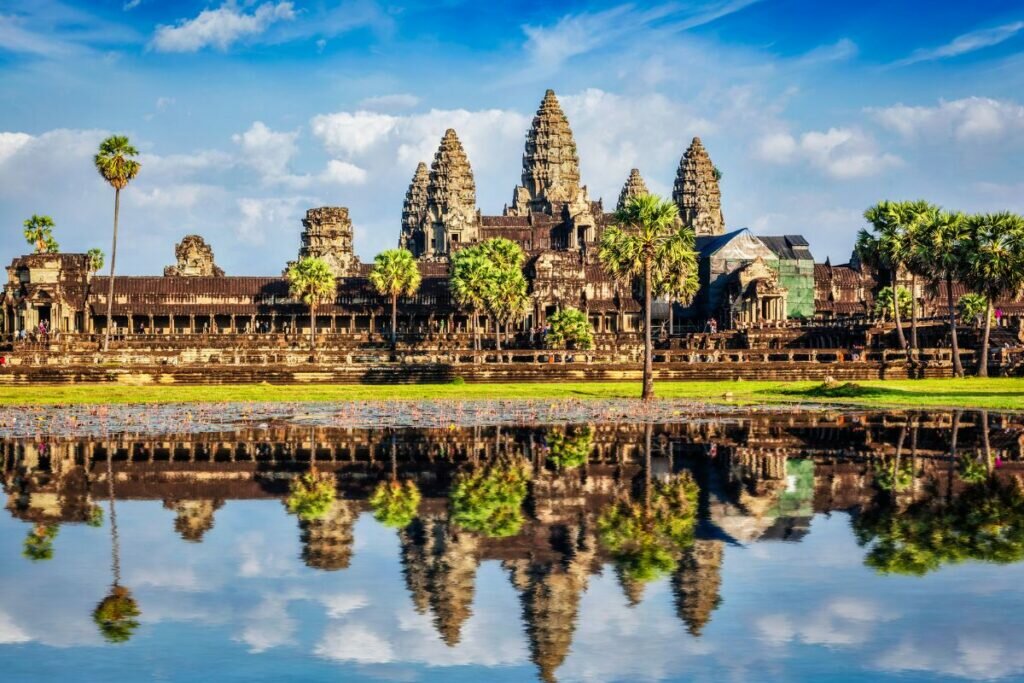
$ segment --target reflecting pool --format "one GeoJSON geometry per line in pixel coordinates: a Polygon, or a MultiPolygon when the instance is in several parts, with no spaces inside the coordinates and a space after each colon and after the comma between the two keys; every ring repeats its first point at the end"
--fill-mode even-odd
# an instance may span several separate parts
{"type": "Polygon", "coordinates": [[[827,409],[679,411],[636,421],[616,406],[574,417],[564,411],[525,417],[503,409],[441,410],[417,427],[374,414],[363,420],[304,408],[230,419],[177,407],[149,417],[92,409],[83,413],[0,414],[0,461],[7,514],[0,515],[0,670],[4,681],[822,681],[1022,680],[1024,670],[1024,496],[1023,421],[1019,416],[968,412],[867,412],[827,409]]]}

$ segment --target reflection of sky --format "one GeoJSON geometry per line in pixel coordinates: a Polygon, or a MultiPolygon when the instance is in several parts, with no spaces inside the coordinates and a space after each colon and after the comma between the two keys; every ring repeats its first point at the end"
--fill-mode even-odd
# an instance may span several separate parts
{"type": "MultiPolygon", "coordinates": [[[[100,640],[90,616],[110,583],[109,530],[67,525],[60,529],[53,560],[34,564],[21,557],[21,543],[30,526],[5,515],[0,520],[0,667],[5,681],[281,681],[285,680],[522,681],[535,676],[516,592],[497,561],[485,561],[478,571],[472,617],[463,626],[461,643],[451,649],[437,635],[429,615],[417,614],[402,579],[397,535],[364,514],[355,527],[356,551],[349,569],[333,572],[310,570],[301,563],[298,525],[278,501],[229,502],[216,513],[216,523],[199,544],[183,542],[173,529],[173,513],[158,502],[118,503],[124,583],[132,589],[142,609],[142,625],[130,643],[113,647],[100,640]]],[[[880,577],[862,566],[863,550],[855,545],[846,514],[814,517],[810,534],[800,543],[765,543],[727,548],[722,571],[722,603],[699,639],[690,636],[676,614],[667,580],[647,587],[642,604],[629,608],[611,570],[592,578],[581,602],[572,650],[558,672],[559,680],[608,681],[661,680],[729,681],[914,680],[1017,679],[1024,675],[1024,635],[1015,626],[1024,610],[1024,566],[967,565],[948,567],[924,578],[880,577]]]]}

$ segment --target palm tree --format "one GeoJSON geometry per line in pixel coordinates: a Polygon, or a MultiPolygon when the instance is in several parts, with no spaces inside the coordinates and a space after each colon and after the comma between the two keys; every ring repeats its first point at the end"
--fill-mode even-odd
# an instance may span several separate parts
{"type": "Polygon", "coordinates": [[[405,249],[398,248],[384,251],[376,256],[369,277],[371,283],[379,294],[389,297],[391,302],[391,344],[393,349],[397,342],[397,301],[400,296],[412,296],[419,288],[421,281],[419,269],[411,252],[405,249]]]}
{"type": "Polygon", "coordinates": [[[988,377],[988,353],[990,340],[992,309],[993,302],[1002,296],[1018,294],[1024,284],[1024,218],[1008,212],[1002,213],[974,215],[967,219],[968,240],[963,274],[965,283],[974,291],[986,297],[987,303],[981,353],[978,363],[978,376],[988,377]]]}
{"type": "Polygon", "coordinates": [[[328,264],[322,259],[314,257],[308,257],[300,260],[292,265],[288,270],[286,276],[289,283],[289,295],[300,300],[309,307],[311,320],[310,333],[311,349],[316,350],[316,312],[318,304],[333,300],[336,292],[337,282],[335,277],[328,264]]]}
{"type": "Polygon", "coordinates": [[[24,229],[23,233],[28,244],[34,247],[34,253],[56,253],[60,247],[51,234],[55,225],[51,216],[34,214],[23,222],[24,229]]]}
{"type": "Polygon", "coordinates": [[[525,258],[525,254],[519,244],[506,238],[490,238],[479,245],[479,252],[491,262],[495,269],[492,286],[488,289],[485,305],[496,324],[496,347],[501,350],[501,336],[503,328],[507,339],[508,325],[524,316],[529,306],[528,286],[522,268],[525,258]]]}
{"type": "Polygon", "coordinates": [[[601,238],[599,259],[606,271],[613,277],[632,286],[638,281],[642,289],[644,306],[644,334],[645,350],[642,399],[653,399],[653,351],[651,329],[651,299],[661,289],[673,289],[669,283],[686,283],[685,291],[691,289],[690,281],[695,271],[695,256],[692,249],[693,239],[692,231],[680,225],[676,205],[655,195],[640,195],[630,199],[615,215],[616,224],[606,229],[601,238]]]}
{"type": "Polygon", "coordinates": [[[916,246],[918,253],[916,258],[927,264],[928,291],[933,295],[937,294],[940,288],[944,283],[946,291],[953,366],[955,376],[962,377],[964,372],[959,353],[957,326],[956,304],[953,293],[953,280],[960,278],[964,268],[964,248],[968,237],[964,215],[958,212],[949,212],[938,210],[931,213],[916,246]]]}
{"type": "Polygon", "coordinates": [[[905,265],[911,276],[911,335],[910,346],[915,353],[918,349],[918,310],[917,277],[928,277],[930,262],[919,246],[926,240],[928,226],[939,209],[924,200],[904,201],[898,204],[901,223],[905,226],[903,250],[906,254],[905,265]]]}
{"type": "MultiPolygon", "coordinates": [[[[907,232],[904,215],[900,202],[883,201],[865,210],[864,217],[871,225],[871,231],[864,229],[859,231],[854,250],[863,263],[875,268],[883,268],[889,271],[892,290],[897,291],[899,270],[906,265],[909,258],[907,232]]],[[[897,297],[893,297],[893,315],[901,348],[905,353],[908,347],[902,324],[902,320],[897,302],[897,297]]]]}
{"type": "Polygon", "coordinates": [[[485,308],[491,297],[491,290],[494,286],[497,269],[490,259],[475,246],[459,250],[452,256],[450,267],[451,274],[449,285],[457,303],[469,310],[473,332],[473,348],[479,351],[478,326],[479,311],[485,308]]]}
{"type": "Polygon", "coordinates": [[[92,248],[87,251],[87,262],[89,272],[94,275],[103,267],[105,258],[104,254],[100,248],[92,248]]]}
{"type": "Polygon", "coordinates": [[[109,283],[107,300],[106,323],[102,350],[108,350],[112,318],[112,310],[114,294],[114,285],[120,193],[138,174],[142,164],[133,159],[139,152],[131,145],[127,136],[113,135],[101,142],[98,153],[94,156],[94,165],[99,173],[115,190],[113,233],[109,283]]]}
{"type": "Polygon", "coordinates": [[[547,344],[552,348],[561,348],[587,350],[593,346],[593,331],[585,312],[570,307],[561,309],[547,319],[551,329],[546,338],[547,344]]]}

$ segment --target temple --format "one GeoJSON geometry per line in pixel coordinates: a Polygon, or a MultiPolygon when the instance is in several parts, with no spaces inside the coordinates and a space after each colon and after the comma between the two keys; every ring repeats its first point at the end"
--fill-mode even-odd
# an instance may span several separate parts
{"type": "MultiPolygon", "coordinates": [[[[638,340],[643,318],[639,291],[606,275],[598,259],[600,237],[615,218],[600,199],[592,200],[581,176],[578,150],[570,124],[554,92],[547,90],[526,134],[520,181],[500,215],[484,215],[478,206],[472,163],[454,129],[445,131],[433,159],[416,165],[403,205],[396,243],[416,256],[423,279],[418,293],[400,300],[400,335],[466,334],[471,317],[454,303],[448,288],[448,260],[456,250],[497,236],[517,242],[527,255],[524,269],[529,285],[530,309],[515,329],[521,336],[543,327],[549,315],[567,306],[585,310],[603,349],[638,340]]],[[[319,307],[315,322],[304,305],[290,297],[284,276],[227,276],[214,262],[213,249],[198,235],[188,235],[175,248],[175,262],[160,276],[117,276],[111,320],[106,319],[108,278],[91,271],[86,255],[39,253],[15,258],[7,269],[2,321],[4,332],[34,331],[44,321],[51,332],[90,335],[109,328],[125,335],[300,333],[314,325],[324,334],[378,334],[386,328],[388,303],[369,286],[369,267],[353,252],[354,220],[345,207],[310,208],[302,221],[297,258],[316,256],[326,261],[339,280],[335,300],[319,307]]],[[[808,241],[800,235],[763,236],[725,222],[719,171],[701,140],[696,137],[681,155],[672,191],[681,224],[693,230],[698,258],[699,290],[691,302],[654,301],[652,321],[661,338],[699,333],[713,319],[718,330],[740,332],[718,346],[757,348],[756,329],[790,329],[770,334],[766,346],[836,348],[837,339],[820,333],[821,324],[839,319],[864,323],[864,334],[840,343],[869,345],[885,331],[872,330],[875,297],[889,277],[852,260],[847,264],[815,263],[808,241]]],[[[946,294],[932,295],[918,282],[913,289],[923,317],[943,313],[946,294]]],[[[648,190],[640,170],[633,168],[625,178],[616,206],[648,190]]],[[[1020,305],[1011,300],[1001,304],[1004,315],[1016,316],[1020,305]]],[[[484,320],[485,333],[494,323],[484,320]]]]}

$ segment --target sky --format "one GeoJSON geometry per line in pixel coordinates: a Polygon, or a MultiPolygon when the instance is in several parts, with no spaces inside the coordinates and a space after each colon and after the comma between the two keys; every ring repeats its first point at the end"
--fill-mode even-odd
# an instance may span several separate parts
{"type": "Polygon", "coordinates": [[[277,274],[298,252],[302,215],[311,206],[347,206],[354,224],[356,250],[364,261],[397,244],[402,202],[418,161],[430,161],[445,129],[455,127],[466,148],[476,179],[478,205],[485,214],[499,214],[519,182],[525,133],[547,87],[556,90],[575,134],[584,184],[611,208],[632,167],[639,168],[652,192],[669,195],[680,158],[693,136],[700,136],[722,174],[723,212],[729,228],[750,227],[757,235],[804,234],[818,261],[846,262],[866,207],[882,199],[922,199],[963,211],[1024,210],[1024,1],[794,0],[703,0],[668,4],[581,2],[398,2],[303,0],[92,0],[0,0],[0,226],[0,257],[5,262],[27,250],[20,224],[33,213],[51,215],[62,251],[109,250],[114,196],[91,165],[98,143],[109,133],[127,134],[141,152],[142,171],[123,194],[117,271],[152,275],[174,261],[174,244],[188,233],[204,235],[227,274],[277,274]]]}

